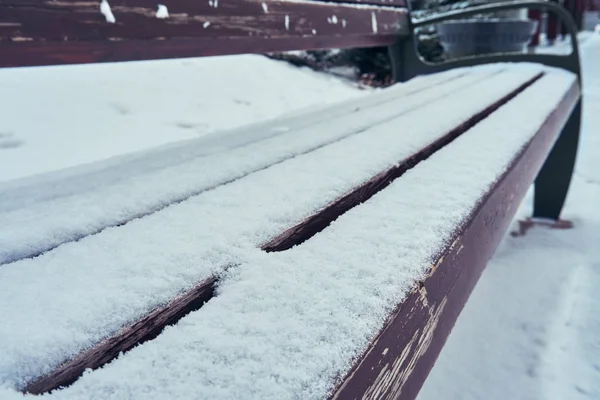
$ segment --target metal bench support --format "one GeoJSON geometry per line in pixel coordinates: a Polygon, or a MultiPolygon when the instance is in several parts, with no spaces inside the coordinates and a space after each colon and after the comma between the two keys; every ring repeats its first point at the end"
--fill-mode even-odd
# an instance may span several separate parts
{"type": "MultiPolygon", "coordinates": [[[[581,88],[581,69],[578,43],[577,39],[578,29],[572,15],[561,5],[543,0],[505,2],[468,8],[462,10],[449,12],[422,19],[409,21],[411,34],[408,38],[400,38],[397,43],[389,47],[390,56],[392,63],[393,77],[396,82],[402,82],[418,75],[440,72],[454,68],[472,66],[500,62],[531,62],[564,69],[576,74],[581,88]],[[537,54],[530,53],[492,54],[456,59],[434,64],[424,60],[418,52],[418,43],[413,31],[417,28],[478,14],[524,8],[546,10],[555,13],[566,27],[570,36],[572,50],[569,55],[537,54]]],[[[581,97],[563,130],[535,180],[534,205],[533,217],[558,220],[568,192],[574,169],[578,146],[581,122],[581,97]]]]}

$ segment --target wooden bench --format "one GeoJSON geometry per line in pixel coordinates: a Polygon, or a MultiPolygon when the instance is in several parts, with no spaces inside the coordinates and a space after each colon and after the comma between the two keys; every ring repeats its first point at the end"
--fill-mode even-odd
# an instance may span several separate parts
{"type": "Polygon", "coordinates": [[[4,67],[150,59],[332,47],[390,46],[397,80],[437,72],[324,110],[306,112],[87,167],[5,185],[0,198],[0,398],[20,398],[18,392],[37,394],[53,391],[48,398],[166,398],[349,399],[415,398],[485,265],[497,247],[530,185],[535,182],[534,217],[558,220],[567,192],[577,149],[581,108],[578,48],[573,20],[559,5],[538,1],[501,4],[412,21],[402,0],[364,4],[241,0],[194,2],[175,0],[167,4],[169,18],[156,18],[155,4],[145,0],[111,1],[109,6],[86,2],[17,0],[0,2],[0,62],[4,67]],[[423,62],[415,52],[414,28],[465,15],[526,7],[552,10],[567,21],[574,50],[570,56],[520,54],[453,60],[437,66],[423,62]]]}

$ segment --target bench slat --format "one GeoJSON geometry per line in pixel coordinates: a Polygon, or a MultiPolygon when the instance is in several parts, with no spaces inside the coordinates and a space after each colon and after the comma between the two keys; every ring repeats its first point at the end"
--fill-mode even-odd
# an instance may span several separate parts
{"type": "Polygon", "coordinates": [[[501,67],[491,67],[480,72],[455,71],[421,79],[383,91],[377,94],[322,110],[315,111],[214,135],[141,156],[133,156],[132,160],[102,167],[103,163],[92,172],[63,178],[60,173],[45,177],[45,181],[34,180],[23,187],[3,188],[0,194],[0,264],[12,262],[22,258],[36,256],[57,246],[152,213],[172,204],[301,154],[306,153],[428,104],[439,97],[451,94],[460,87],[486,78],[501,67]]]}
{"type": "Polygon", "coordinates": [[[111,24],[103,14],[99,3],[73,0],[48,1],[32,0],[26,2],[3,0],[0,4],[0,67],[160,59],[217,55],[258,53],[305,49],[385,46],[393,43],[398,34],[408,35],[407,9],[403,7],[379,6],[315,1],[255,0],[200,1],[172,0],[165,2],[169,18],[157,18],[157,3],[146,0],[111,0],[103,6],[110,9],[115,22],[111,24]]]}
{"type": "Polygon", "coordinates": [[[554,73],[540,79],[519,96],[368,201],[345,214],[323,232],[290,251],[269,254],[248,250],[244,262],[220,284],[219,295],[153,341],[138,347],[101,370],[88,374],[61,394],[66,399],[110,393],[115,395],[150,398],[246,398],[277,399],[287,398],[318,399],[326,395],[338,377],[350,368],[352,358],[370,350],[345,382],[351,382],[330,396],[339,399],[401,397],[411,398],[422,377],[411,388],[406,383],[432,366],[435,356],[431,346],[440,346],[478,275],[495,248],[518,205],[580,94],[573,75],[554,73]],[[413,303],[402,303],[403,317],[388,319],[390,313],[406,298],[413,303]],[[515,117],[527,106],[527,120],[515,117]],[[421,289],[409,294],[418,280],[423,280],[421,289]],[[475,246],[469,257],[462,246],[475,246]],[[375,336],[387,320],[384,334],[375,336]],[[373,359],[384,362],[367,362],[373,353],[373,359]],[[538,102],[541,95],[547,102],[538,102]]]}
{"type": "Polygon", "coordinates": [[[0,378],[19,386],[49,371],[59,363],[169,300],[194,283],[208,278],[210,274],[232,264],[246,263],[248,254],[260,253],[257,246],[378,173],[407,158],[488,106],[538,75],[543,67],[535,65],[525,68],[487,69],[468,85],[459,85],[443,97],[439,95],[428,106],[382,121],[368,130],[299,157],[294,158],[141,219],[61,247],[38,258],[25,260],[0,267],[0,304],[20,304],[18,315],[2,309],[6,322],[0,329],[0,339],[11,350],[0,362],[7,375],[0,378]],[[23,334],[39,327],[44,326],[44,334],[33,338],[23,334]],[[410,135],[397,134],[401,126],[410,129],[410,135]],[[443,121],[430,117],[443,114],[443,121]],[[349,154],[353,154],[352,163],[347,163],[349,154]]]}

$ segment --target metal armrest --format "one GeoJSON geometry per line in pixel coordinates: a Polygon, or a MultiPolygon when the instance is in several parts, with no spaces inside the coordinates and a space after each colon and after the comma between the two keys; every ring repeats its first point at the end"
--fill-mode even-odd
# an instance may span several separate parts
{"type": "MultiPolygon", "coordinates": [[[[581,88],[581,69],[578,40],[578,28],[572,15],[561,5],[543,0],[530,0],[526,1],[515,1],[470,7],[466,9],[444,13],[435,16],[412,21],[409,20],[411,37],[399,39],[397,43],[390,47],[394,81],[403,81],[418,75],[433,73],[459,67],[466,67],[497,62],[531,62],[564,69],[576,74],[579,86],[581,88]],[[439,63],[431,63],[424,60],[418,52],[418,42],[414,32],[416,28],[482,13],[519,9],[523,8],[544,10],[556,13],[561,21],[567,28],[571,41],[572,51],[569,55],[505,53],[489,54],[459,58],[439,63]]],[[[575,164],[581,127],[582,95],[574,107],[568,120],[545,162],[536,179],[534,187],[534,205],[533,216],[555,220],[559,219],[570,185],[575,164]]]]}
{"type": "Polygon", "coordinates": [[[486,5],[470,7],[462,10],[448,12],[421,19],[409,21],[411,33],[411,37],[402,39],[394,46],[390,47],[390,53],[395,81],[404,81],[418,75],[439,72],[454,68],[471,66],[499,62],[532,62],[565,69],[576,74],[581,86],[581,69],[577,36],[578,30],[573,16],[562,6],[557,3],[541,0],[528,0],[497,3],[486,5]],[[550,11],[556,13],[567,28],[571,40],[572,52],[568,55],[505,53],[500,53],[460,58],[438,63],[431,63],[424,60],[418,52],[417,38],[414,34],[414,30],[421,27],[459,18],[485,13],[518,9],[530,8],[550,11]]]}

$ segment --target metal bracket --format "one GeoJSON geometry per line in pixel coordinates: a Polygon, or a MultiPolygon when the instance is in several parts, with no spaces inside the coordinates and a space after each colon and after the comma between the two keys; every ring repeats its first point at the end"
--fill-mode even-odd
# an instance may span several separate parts
{"type": "Polygon", "coordinates": [[[570,13],[562,6],[557,3],[541,0],[530,0],[526,1],[511,1],[471,7],[461,10],[448,12],[422,19],[408,21],[411,34],[409,37],[399,38],[397,43],[389,48],[392,63],[393,77],[395,82],[402,82],[416,76],[438,72],[460,67],[465,67],[498,62],[532,62],[565,69],[577,75],[580,85],[581,83],[581,70],[577,35],[578,31],[576,23],[570,13]],[[466,17],[482,13],[528,8],[546,10],[555,12],[566,26],[569,34],[572,47],[572,53],[568,55],[540,54],[501,53],[461,58],[437,63],[431,63],[424,60],[418,52],[417,38],[414,34],[414,29],[458,18],[466,17]]]}
{"type": "MultiPolygon", "coordinates": [[[[472,7],[466,9],[444,13],[435,16],[417,20],[409,20],[410,37],[399,38],[397,43],[389,48],[392,63],[393,77],[396,82],[405,81],[415,76],[439,72],[460,67],[466,67],[499,62],[531,62],[564,69],[575,74],[581,89],[581,70],[579,46],[577,37],[578,29],[573,16],[560,4],[543,0],[529,0],[504,2],[472,7]],[[556,13],[561,21],[567,28],[571,44],[571,53],[567,55],[549,54],[540,54],[502,53],[460,58],[438,63],[431,63],[424,60],[418,52],[418,44],[414,29],[458,18],[471,16],[476,14],[518,9],[522,8],[543,10],[556,13]]],[[[550,152],[535,181],[534,190],[534,217],[558,220],[564,204],[573,174],[580,135],[582,104],[581,96],[558,139],[550,152]]]]}

